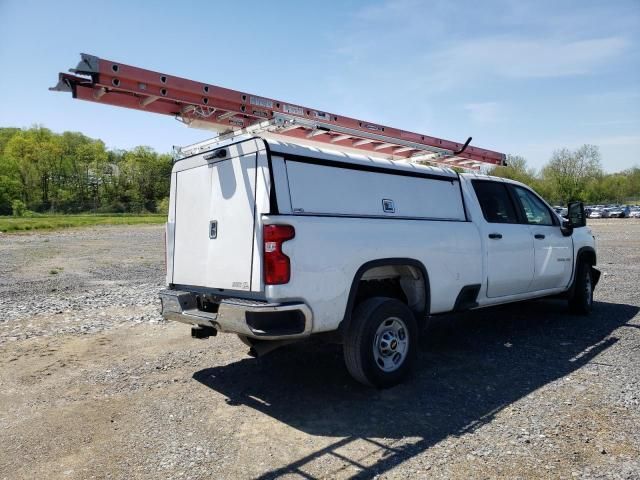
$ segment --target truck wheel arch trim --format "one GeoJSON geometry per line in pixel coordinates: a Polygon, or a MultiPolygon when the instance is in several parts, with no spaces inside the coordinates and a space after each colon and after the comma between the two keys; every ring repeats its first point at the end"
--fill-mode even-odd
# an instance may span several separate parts
{"type": "Polygon", "coordinates": [[[365,272],[375,267],[390,266],[400,266],[404,265],[417,268],[422,275],[425,289],[425,304],[423,309],[420,313],[421,316],[427,316],[430,311],[430,285],[428,273],[423,263],[415,259],[407,258],[386,258],[382,259],[378,259],[366,262],[358,268],[352,282],[344,315],[339,328],[344,330],[350,321],[354,306],[359,283],[365,272]]]}
{"type": "Polygon", "coordinates": [[[579,249],[576,257],[577,261],[581,261],[583,256],[586,254],[593,255],[593,262],[592,266],[594,266],[597,264],[596,259],[597,261],[596,253],[595,249],[593,247],[589,246],[584,246],[579,249]]]}
{"type": "Polygon", "coordinates": [[[593,262],[590,262],[592,267],[597,264],[597,257],[596,252],[594,248],[590,246],[582,246],[578,251],[576,255],[576,259],[573,266],[572,278],[571,281],[570,286],[567,292],[572,295],[575,288],[576,277],[578,266],[583,260],[587,256],[591,257],[592,255],[593,262]]]}
{"type": "Polygon", "coordinates": [[[466,285],[462,287],[456,299],[453,310],[455,312],[459,312],[469,310],[477,307],[478,305],[477,298],[481,288],[481,284],[472,284],[470,285],[466,285]]]}

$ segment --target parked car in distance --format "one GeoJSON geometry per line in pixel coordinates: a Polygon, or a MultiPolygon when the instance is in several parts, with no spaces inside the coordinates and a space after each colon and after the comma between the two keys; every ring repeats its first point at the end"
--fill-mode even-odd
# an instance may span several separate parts
{"type": "Polygon", "coordinates": [[[616,206],[610,209],[609,210],[609,217],[614,218],[625,218],[629,217],[630,209],[628,206],[616,206]]]}
{"type": "MultiPolygon", "coordinates": [[[[553,206],[555,207],[552,207],[555,212],[562,217],[567,217],[568,213],[568,211],[567,207],[557,206],[553,206]]],[[[589,216],[588,215],[587,209],[585,207],[585,215],[589,216]]]]}
{"type": "Polygon", "coordinates": [[[629,218],[640,218],[640,208],[632,208],[634,209],[630,209],[629,218]]]}
{"type": "Polygon", "coordinates": [[[604,209],[595,208],[589,213],[588,218],[606,218],[610,215],[607,213],[609,212],[604,209]]]}

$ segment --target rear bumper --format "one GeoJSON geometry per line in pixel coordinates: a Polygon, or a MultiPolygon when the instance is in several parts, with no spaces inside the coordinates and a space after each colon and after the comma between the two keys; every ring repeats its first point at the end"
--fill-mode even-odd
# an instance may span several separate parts
{"type": "Polygon", "coordinates": [[[310,309],[305,303],[272,303],[236,298],[229,298],[221,299],[213,304],[205,311],[198,308],[198,298],[197,294],[185,291],[175,290],[162,290],[159,295],[162,305],[162,314],[165,319],[195,325],[212,327],[222,332],[231,332],[253,338],[268,340],[274,340],[305,337],[311,335],[312,325],[312,314],[310,309]]]}

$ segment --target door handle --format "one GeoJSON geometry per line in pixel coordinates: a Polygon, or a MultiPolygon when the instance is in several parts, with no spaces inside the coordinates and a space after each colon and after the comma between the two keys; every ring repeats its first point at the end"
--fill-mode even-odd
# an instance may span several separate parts
{"type": "Polygon", "coordinates": [[[502,234],[498,233],[491,233],[487,236],[491,239],[500,239],[502,238],[502,234]]]}
{"type": "Polygon", "coordinates": [[[538,239],[545,239],[545,235],[543,234],[535,234],[535,238],[538,239]]]}

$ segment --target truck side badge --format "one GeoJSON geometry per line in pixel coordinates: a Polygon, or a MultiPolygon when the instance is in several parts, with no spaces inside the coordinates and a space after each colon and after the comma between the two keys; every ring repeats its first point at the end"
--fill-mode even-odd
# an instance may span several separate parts
{"type": "Polygon", "coordinates": [[[394,201],[390,199],[382,199],[382,208],[384,213],[395,213],[395,210],[394,201]]]}
{"type": "Polygon", "coordinates": [[[217,237],[217,220],[212,220],[211,222],[210,220],[209,234],[209,238],[212,239],[216,239],[217,237]]]}

